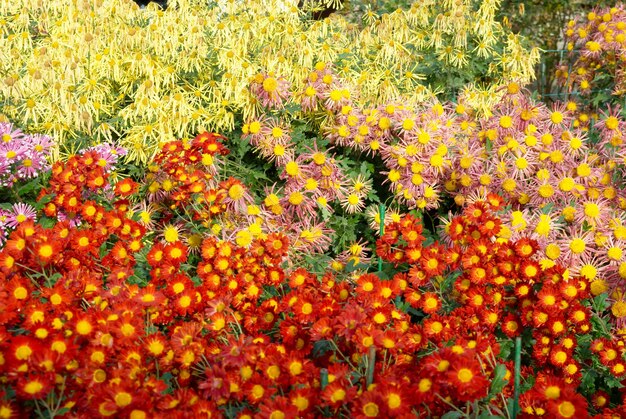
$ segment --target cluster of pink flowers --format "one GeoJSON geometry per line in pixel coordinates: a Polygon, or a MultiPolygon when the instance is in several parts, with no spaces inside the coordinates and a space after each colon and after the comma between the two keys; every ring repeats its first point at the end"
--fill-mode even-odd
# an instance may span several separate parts
{"type": "Polygon", "coordinates": [[[35,177],[39,174],[50,169],[48,158],[50,150],[53,145],[52,139],[48,136],[36,134],[29,135],[16,128],[11,123],[0,123],[0,187],[11,187],[18,181],[35,177]]]}
{"type": "MultiPolygon", "coordinates": [[[[293,129],[283,111],[287,103],[293,101],[294,97],[288,90],[289,84],[281,77],[262,73],[251,82],[250,91],[265,108],[265,113],[248,119],[244,125],[242,138],[254,146],[261,157],[275,164],[278,170],[280,185],[275,184],[264,191],[262,198],[264,209],[268,210],[270,216],[280,217],[279,224],[290,225],[303,225],[304,236],[295,239],[295,245],[316,236],[323,238],[313,247],[318,251],[326,250],[330,242],[330,231],[322,220],[323,214],[325,219],[336,209],[341,207],[348,213],[360,212],[365,205],[366,196],[371,190],[371,181],[364,176],[348,177],[337,157],[313,140],[308,145],[299,144],[293,137],[293,129]]],[[[352,102],[349,91],[328,65],[320,62],[307,77],[303,91],[298,95],[302,112],[313,113],[323,110],[331,112],[342,112],[351,108],[352,102]]],[[[355,255],[347,254],[342,259],[355,255]]]]}

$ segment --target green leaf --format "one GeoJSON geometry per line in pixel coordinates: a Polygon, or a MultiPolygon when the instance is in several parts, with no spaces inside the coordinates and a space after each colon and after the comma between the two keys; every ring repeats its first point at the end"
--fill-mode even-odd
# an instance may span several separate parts
{"type": "Polygon", "coordinates": [[[441,286],[441,291],[445,293],[447,293],[453,290],[453,288],[454,284],[459,276],[463,273],[462,270],[456,270],[445,275],[443,280],[440,286],[441,286]]]}
{"type": "Polygon", "coordinates": [[[500,350],[499,357],[505,360],[509,360],[510,359],[513,352],[514,345],[514,341],[511,339],[507,339],[499,342],[500,346],[500,350]]]}
{"type": "Polygon", "coordinates": [[[359,263],[355,264],[354,260],[350,260],[346,265],[344,269],[345,272],[348,273],[353,272],[359,270],[367,270],[369,267],[369,265],[363,263],[359,263]]]}
{"type": "Polygon", "coordinates": [[[300,104],[294,102],[290,102],[285,105],[285,110],[289,113],[294,114],[299,112],[302,111],[302,108],[300,104]]]}
{"type": "Polygon", "coordinates": [[[554,206],[554,204],[550,202],[551,203],[549,203],[545,205],[541,208],[541,212],[544,214],[549,214],[552,210],[554,206]]]}
{"type": "Polygon", "coordinates": [[[38,222],[42,227],[46,229],[50,229],[54,227],[56,224],[56,220],[52,218],[44,216],[40,218],[38,222]]]}
{"type": "Polygon", "coordinates": [[[377,276],[382,280],[387,280],[391,279],[391,277],[387,272],[383,271],[378,271],[373,273],[377,276]]]}
{"type": "Polygon", "coordinates": [[[42,207],[46,204],[50,202],[51,202],[54,197],[54,195],[50,194],[46,194],[48,195],[45,195],[38,200],[37,203],[42,205],[42,207]]]}
{"type": "Polygon", "coordinates": [[[580,359],[592,359],[592,353],[590,348],[592,339],[592,337],[589,333],[584,335],[579,335],[577,341],[577,346],[575,352],[580,359]]]}
{"type": "Polygon", "coordinates": [[[359,171],[360,174],[366,176],[367,176],[368,179],[370,174],[374,173],[375,169],[375,167],[373,163],[367,161],[363,161],[360,166],[359,171]]]}
{"type": "Polygon", "coordinates": [[[314,358],[320,357],[322,356],[327,352],[332,349],[332,346],[328,340],[322,340],[313,343],[313,347],[312,354],[314,358]]]}
{"type": "Polygon", "coordinates": [[[609,304],[607,300],[608,296],[608,293],[603,293],[593,298],[593,307],[596,312],[600,313],[607,309],[609,306],[609,304]]]}
{"type": "Polygon", "coordinates": [[[61,273],[57,272],[53,274],[50,277],[46,278],[46,285],[50,288],[54,286],[58,280],[62,278],[63,276],[61,273]]]}
{"type": "Polygon", "coordinates": [[[594,315],[592,316],[591,316],[590,320],[593,326],[593,330],[595,331],[600,335],[604,337],[611,337],[611,335],[609,331],[611,327],[606,320],[602,318],[595,315],[594,315]]]}
{"type": "Polygon", "coordinates": [[[325,206],[321,206],[318,208],[320,208],[322,216],[323,221],[327,221],[332,217],[333,213],[325,206]]]}
{"type": "Polygon", "coordinates": [[[175,378],[170,372],[166,372],[161,376],[161,380],[167,385],[167,387],[163,392],[162,394],[164,395],[173,393],[175,388],[175,378]]]}
{"type": "Polygon", "coordinates": [[[508,382],[505,378],[507,371],[505,364],[498,364],[494,370],[494,376],[493,376],[489,392],[489,396],[493,397],[501,392],[504,387],[508,382]]]}
{"type": "Polygon", "coordinates": [[[614,388],[619,389],[624,387],[624,385],[618,379],[611,375],[606,375],[602,378],[605,384],[609,389],[614,388]]]}
{"type": "Polygon", "coordinates": [[[598,375],[594,370],[583,370],[582,375],[580,387],[584,394],[590,394],[596,391],[597,389],[595,382],[598,375]]]}
{"type": "Polygon", "coordinates": [[[534,386],[535,382],[535,377],[531,376],[526,377],[528,378],[522,378],[522,380],[520,384],[520,394],[522,394],[529,390],[534,386]]]}
{"type": "Polygon", "coordinates": [[[401,299],[397,298],[401,296],[397,296],[396,299],[395,304],[397,309],[405,313],[407,313],[410,308],[411,310],[411,307],[409,303],[405,301],[399,300],[401,299]]]}
{"type": "Polygon", "coordinates": [[[19,188],[17,193],[21,196],[24,195],[34,192],[36,190],[41,187],[40,184],[38,177],[33,179],[27,182],[22,186],[19,188]]]}

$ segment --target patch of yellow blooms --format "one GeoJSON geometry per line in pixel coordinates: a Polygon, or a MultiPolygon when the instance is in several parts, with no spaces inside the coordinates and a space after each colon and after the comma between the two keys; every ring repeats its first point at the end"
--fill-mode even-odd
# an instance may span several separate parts
{"type": "MultiPolygon", "coordinates": [[[[166,11],[150,6],[142,10],[130,0],[0,0],[0,120],[7,120],[30,131],[48,133],[58,141],[55,160],[76,149],[76,138],[93,143],[111,140],[128,149],[128,161],[146,164],[157,150],[159,142],[190,137],[203,130],[226,132],[233,129],[238,122],[262,111],[248,90],[249,81],[260,72],[272,72],[289,80],[295,92],[301,91],[305,77],[317,62],[332,63],[359,103],[373,105],[400,98],[411,105],[433,95],[420,72],[434,58],[440,65],[463,69],[474,55],[488,63],[488,76],[495,84],[508,79],[527,81],[534,77],[533,66],[538,60],[538,52],[523,49],[521,38],[512,34],[494,19],[499,1],[452,0],[418,1],[409,9],[370,18],[371,24],[362,28],[337,15],[321,21],[308,21],[294,0],[220,1],[210,8],[205,0],[170,0],[166,11]]],[[[495,97],[489,89],[469,86],[467,94],[476,99],[475,107],[479,110],[495,97]]]]}

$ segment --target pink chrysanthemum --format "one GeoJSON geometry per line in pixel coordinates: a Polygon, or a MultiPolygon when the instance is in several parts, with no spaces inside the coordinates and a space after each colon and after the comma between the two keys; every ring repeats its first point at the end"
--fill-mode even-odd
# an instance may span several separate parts
{"type": "Polygon", "coordinates": [[[37,213],[34,207],[28,204],[22,202],[13,204],[12,208],[9,212],[6,219],[6,224],[10,227],[14,228],[23,223],[29,220],[36,221],[37,217],[37,213]]]}
{"type": "Polygon", "coordinates": [[[289,90],[290,86],[290,83],[282,77],[278,77],[271,73],[259,73],[255,77],[250,85],[250,91],[260,102],[265,107],[279,109],[284,108],[285,102],[292,96],[289,90]]]}
{"type": "Polygon", "coordinates": [[[16,172],[18,176],[23,179],[36,177],[40,173],[49,169],[49,165],[44,155],[30,150],[23,154],[23,156],[21,160],[17,166],[17,170],[16,172]]]}
{"type": "Polygon", "coordinates": [[[57,217],[58,222],[69,221],[69,225],[72,229],[73,228],[80,226],[82,223],[82,219],[80,215],[81,214],[76,214],[74,217],[70,218],[67,214],[62,211],[59,211],[57,217]]]}
{"type": "Polygon", "coordinates": [[[102,143],[84,150],[83,152],[95,151],[100,157],[99,165],[105,168],[106,171],[110,171],[113,170],[118,161],[120,157],[127,154],[127,150],[121,147],[117,147],[107,143],[102,143]]]}
{"type": "Polygon", "coordinates": [[[572,266],[579,263],[582,260],[588,260],[595,252],[595,245],[593,241],[593,236],[591,232],[582,230],[581,228],[573,227],[566,231],[563,237],[558,241],[563,251],[561,256],[557,262],[564,266],[572,266]]]}

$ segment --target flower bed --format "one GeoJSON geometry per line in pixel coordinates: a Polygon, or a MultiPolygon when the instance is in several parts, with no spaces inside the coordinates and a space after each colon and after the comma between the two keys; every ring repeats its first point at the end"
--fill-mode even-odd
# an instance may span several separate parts
{"type": "MultiPolygon", "coordinates": [[[[219,10],[188,1],[173,1],[167,11],[134,9],[127,1],[70,4],[71,15],[51,5],[30,9],[11,4],[2,6],[2,40],[15,59],[4,61],[3,114],[19,124],[0,123],[0,411],[0,417],[114,417],[207,416],[236,418],[343,417],[621,417],[624,413],[626,236],[623,138],[626,125],[617,107],[598,109],[594,123],[582,124],[573,103],[546,106],[522,88],[536,57],[494,20],[495,2],[418,5],[370,20],[376,22],[359,29],[339,17],[312,23],[290,6],[267,14],[256,3],[232,2],[219,10]],[[443,83],[450,91],[429,93],[406,63],[431,57],[434,67],[420,67],[432,84],[443,83]],[[491,84],[461,86],[457,72],[476,82],[483,60],[501,59],[489,70],[491,84]],[[474,18],[495,30],[490,35],[472,23],[474,18]],[[119,19],[108,28],[98,24],[103,17],[119,19]],[[127,36],[107,43],[120,28],[127,36]],[[75,48],[87,53],[86,60],[72,55],[75,48]],[[345,55],[346,45],[357,45],[354,55],[345,55]],[[167,30],[166,45],[154,33],[167,30]],[[82,36],[64,38],[70,27],[82,36]],[[146,41],[150,55],[138,54],[146,41]],[[379,63],[395,72],[378,72],[379,63]]],[[[596,12],[589,25],[601,25],[596,12]]],[[[619,6],[609,20],[622,16],[619,6]]]]}
{"type": "Polygon", "coordinates": [[[2,336],[3,413],[59,414],[146,417],[171,412],[232,417],[352,416],[356,417],[438,415],[453,411],[500,414],[513,408],[513,340],[520,336],[524,355],[520,402],[522,413],[584,418],[588,409],[619,414],[609,402],[624,375],[623,342],[609,339],[608,323],[601,317],[606,300],[590,295],[590,282],[583,276],[571,276],[558,263],[545,267],[537,259],[540,243],[523,235],[511,240],[498,213],[504,209],[504,199],[494,193],[472,201],[461,214],[448,221],[441,243],[424,238],[421,221],[409,214],[387,225],[375,248],[378,256],[396,272],[389,278],[382,271],[341,276],[329,271],[320,276],[290,264],[289,258],[297,248],[287,230],[271,230],[272,222],[260,223],[258,233],[247,240],[227,232],[234,220],[262,216],[258,206],[239,202],[244,186],[235,179],[218,181],[221,161],[228,152],[219,136],[203,133],[190,142],[167,143],[148,178],[153,182],[166,172],[176,186],[169,195],[154,193],[149,208],[133,209],[129,203],[142,187],[129,179],[112,182],[111,170],[122,150],[104,147],[90,149],[54,165],[35,203],[44,214],[27,212],[11,218],[10,232],[0,255],[0,274],[6,285],[1,297],[2,336]],[[182,216],[204,234],[194,239],[171,224],[182,216]],[[153,222],[169,223],[157,237],[149,229],[153,222]],[[592,408],[585,396],[597,402],[592,408]]]}

